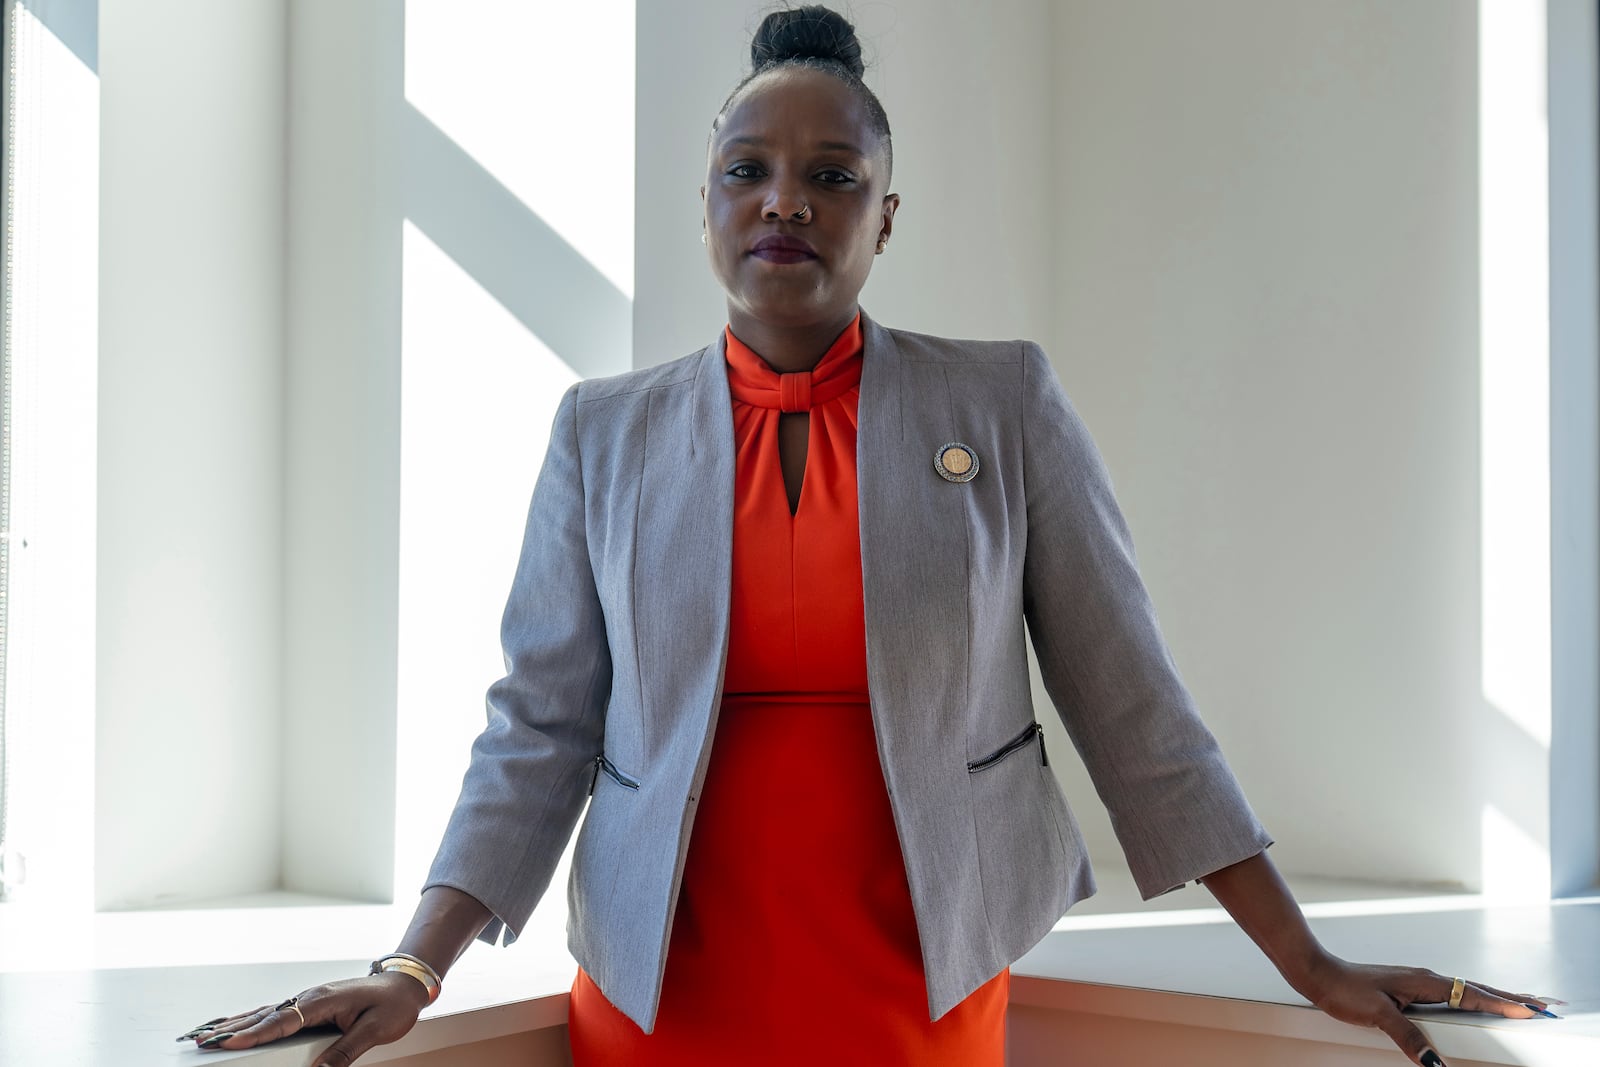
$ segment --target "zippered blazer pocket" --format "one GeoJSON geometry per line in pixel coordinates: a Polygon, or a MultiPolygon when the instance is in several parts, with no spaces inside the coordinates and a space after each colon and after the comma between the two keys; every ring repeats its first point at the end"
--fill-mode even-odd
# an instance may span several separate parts
{"type": "Polygon", "coordinates": [[[1048,766],[1042,724],[1034,721],[1020,733],[998,749],[980,759],[968,762],[967,767],[970,774],[989,768],[1028,745],[1037,737],[1040,751],[1041,765],[1048,766]]]}
{"type": "Polygon", "coordinates": [[[638,790],[641,783],[636,779],[622,772],[607,758],[602,753],[594,758],[595,767],[588,793],[592,796],[600,774],[602,770],[619,784],[634,790],[638,790]]]}

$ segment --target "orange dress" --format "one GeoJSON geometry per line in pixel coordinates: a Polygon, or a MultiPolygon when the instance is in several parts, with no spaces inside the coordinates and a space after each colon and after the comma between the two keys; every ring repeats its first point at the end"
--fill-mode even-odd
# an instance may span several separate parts
{"type": "Polygon", "coordinates": [[[1010,974],[1005,969],[940,1019],[930,1023],[920,948],[902,855],[879,760],[868,698],[855,460],[862,341],[859,314],[812,371],[781,375],[727,331],[727,358],[737,455],[730,632],[723,700],[680,889],[655,1030],[647,1035],[608,1001],[581,968],[571,990],[569,1033],[575,1067],[621,1064],[638,1067],[850,1064],[1001,1067],[1010,974]],[[810,410],[806,465],[797,511],[791,516],[779,461],[779,412],[810,410]]]}

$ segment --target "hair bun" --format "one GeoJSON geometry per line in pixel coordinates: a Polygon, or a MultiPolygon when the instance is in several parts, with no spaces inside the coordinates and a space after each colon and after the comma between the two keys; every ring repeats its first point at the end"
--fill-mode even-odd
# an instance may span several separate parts
{"type": "Polygon", "coordinates": [[[774,12],[766,16],[754,35],[751,45],[752,73],[784,60],[812,58],[838,61],[857,78],[861,78],[865,70],[859,41],[852,24],[837,12],[821,5],[808,5],[774,12]]]}

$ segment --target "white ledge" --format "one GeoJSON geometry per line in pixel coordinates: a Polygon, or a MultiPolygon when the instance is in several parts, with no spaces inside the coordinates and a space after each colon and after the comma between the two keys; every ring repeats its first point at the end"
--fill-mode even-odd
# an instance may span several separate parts
{"type": "MultiPolygon", "coordinates": [[[[1314,931],[1329,950],[1346,959],[1424,967],[1506,989],[1567,1000],[1554,1010],[1563,1018],[1516,1020],[1433,1007],[1411,1012],[1443,1057],[1497,1064],[1562,1065],[1600,1062],[1600,899],[1527,906],[1449,905],[1441,910],[1419,910],[1410,902],[1384,913],[1322,917],[1308,906],[1314,931]]],[[[1058,929],[1014,965],[1011,1004],[1361,1048],[1392,1049],[1384,1034],[1336,1022],[1313,1008],[1289,987],[1238,927],[1198,911],[1192,923],[1141,927],[1058,929]]]]}
{"type": "MultiPolygon", "coordinates": [[[[326,1031],[239,1052],[202,1052],[192,1043],[173,1040],[186,1029],[217,1015],[271,1002],[330,978],[364,972],[367,960],[0,974],[0,1064],[30,1067],[176,1067],[248,1060],[252,1067],[308,1067],[334,1035],[326,1031]]],[[[466,957],[450,975],[448,993],[426,1011],[416,1027],[401,1041],[375,1049],[360,1059],[362,1064],[390,1062],[418,1054],[565,1025],[573,969],[569,957],[556,967],[535,965],[526,955],[509,968],[488,952],[466,957]]]]}
{"type": "MultiPolygon", "coordinates": [[[[95,916],[99,936],[131,923],[165,935],[166,959],[161,967],[104,966],[135,954],[140,939],[124,934],[94,952],[101,965],[52,971],[33,966],[0,973],[0,1063],[34,1067],[168,1067],[249,1059],[253,1067],[307,1067],[330,1036],[318,1034],[239,1053],[202,1053],[172,1038],[208,1017],[276,1000],[314,984],[366,970],[361,957],[189,966],[181,961],[204,954],[207,938],[172,916],[95,916]]],[[[1114,878],[1111,897],[1075,911],[1013,968],[1012,1005],[1033,1010],[1141,1021],[1361,1049],[1388,1049],[1387,1037],[1328,1019],[1292,992],[1243,934],[1214,909],[1191,907],[1210,900],[1203,892],[1172,894],[1136,913],[1116,913],[1114,878]]],[[[1600,899],[1516,907],[1494,907],[1470,897],[1412,896],[1382,901],[1307,904],[1313,927],[1332,951],[1348,959],[1416,965],[1568,1001],[1559,1020],[1514,1021],[1437,1009],[1413,1013],[1446,1059],[1525,1065],[1600,1063],[1600,899]]],[[[376,1063],[564,1025],[574,965],[549,917],[509,950],[477,945],[452,970],[445,993],[404,1041],[369,1052],[362,1063],[376,1063]]],[[[272,937],[298,930],[275,948],[288,953],[309,942],[343,948],[347,942],[387,945],[404,920],[396,908],[289,909],[253,917],[272,937]]],[[[208,928],[221,941],[240,936],[241,912],[213,911],[208,928]]],[[[0,922],[0,934],[17,932],[19,912],[0,922]]],[[[52,936],[70,939],[78,932],[57,927],[52,936]]]]}

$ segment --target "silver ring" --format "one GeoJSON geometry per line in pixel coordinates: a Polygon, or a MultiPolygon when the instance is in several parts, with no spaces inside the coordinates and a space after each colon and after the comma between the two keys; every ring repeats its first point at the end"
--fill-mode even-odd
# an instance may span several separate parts
{"type": "Polygon", "coordinates": [[[798,220],[804,220],[808,215],[810,210],[809,205],[805,205],[799,212],[794,213],[794,217],[798,220]]]}

